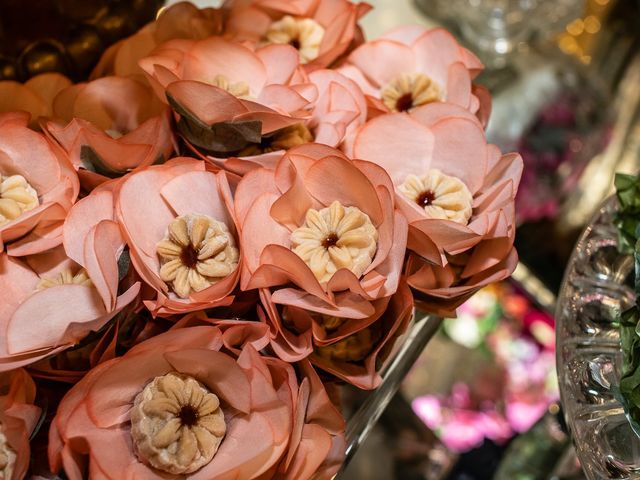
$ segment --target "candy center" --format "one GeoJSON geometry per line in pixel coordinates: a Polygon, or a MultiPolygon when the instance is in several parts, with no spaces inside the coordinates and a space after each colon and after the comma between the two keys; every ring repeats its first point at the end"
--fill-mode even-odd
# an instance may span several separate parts
{"type": "Polygon", "coordinates": [[[430,206],[432,204],[436,197],[434,192],[430,190],[429,190],[422,192],[416,199],[416,203],[421,206],[424,207],[430,206]]]}
{"type": "Polygon", "coordinates": [[[301,48],[301,44],[299,39],[298,38],[294,38],[289,41],[289,45],[290,45],[297,50],[298,50],[301,48]]]}
{"type": "Polygon", "coordinates": [[[63,285],[77,285],[94,286],[85,269],[81,268],[74,274],[71,269],[67,268],[52,277],[45,277],[41,278],[36,287],[37,290],[42,290],[53,287],[63,285]]]}
{"type": "Polygon", "coordinates": [[[222,75],[216,75],[211,83],[214,86],[222,89],[228,92],[236,97],[243,99],[251,99],[249,84],[245,81],[235,82],[231,82],[226,76],[222,75]]]}
{"type": "Polygon", "coordinates": [[[4,431],[2,423],[0,423],[0,478],[5,479],[11,479],[13,474],[15,463],[17,456],[15,452],[8,443],[8,440],[4,434],[4,431]]]}
{"type": "Polygon", "coordinates": [[[339,239],[336,233],[329,233],[322,243],[322,246],[327,249],[336,245],[339,239]]]}
{"type": "Polygon", "coordinates": [[[409,175],[398,188],[399,192],[422,208],[429,218],[450,220],[467,226],[473,212],[473,197],[465,183],[457,177],[447,175],[436,169],[431,169],[423,176],[409,175]]]}
{"type": "Polygon", "coordinates": [[[269,28],[265,36],[266,43],[283,44],[288,44],[295,48],[299,53],[301,63],[307,63],[317,58],[319,55],[320,48],[325,32],[324,28],[317,22],[310,18],[296,18],[290,15],[286,15],[279,20],[272,23],[269,28]]]}
{"type": "Polygon", "coordinates": [[[377,247],[378,233],[367,214],[356,207],[343,206],[339,201],[334,201],[330,206],[319,210],[311,209],[307,211],[304,224],[291,233],[291,248],[310,268],[318,280],[322,283],[328,282],[337,270],[343,268],[348,269],[360,278],[372,262],[377,247]]]}
{"type": "Polygon", "coordinates": [[[395,105],[395,109],[400,112],[407,111],[413,107],[413,95],[410,93],[406,93],[401,96],[396,100],[395,105]]]}
{"type": "Polygon", "coordinates": [[[198,252],[190,243],[182,248],[182,251],[180,255],[180,258],[183,264],[189,268],[193,269],[196,268],[198,261],[198,252]]]}
{"type": "Polygon", "coordinates": [[[22,214],[35,208],[40,204],[36,190],[31,186],[23,176],[19,175],[4,176],[0,175],[0,227],[16,219],[22,214]]]}
{"type": "Polygon", "coordinates": [[[131,434],[137,456],[143,462],[163,471],[174,474],[186,474],[194,472],[210,462],[214,456],[226,432],[226,425],[218,397],[194,378],[175,372],[154,378],[136,397],[131,412],[131,434]]]}
{"type": "Polygon", "coordinates": [[[159,274],[161,279],[168,284],[179,297],[187,299],[192,292],[198,292],[218,282],[229,275],[236,269],[239,258],[239,252],[235,245],[235,240],[225,223],[216,220],[206,215],[188,214],[175,219],[168,225],[168,232],[164,239],[157,244],[156,250],[160,260],[160,267],[159,274]]]}
{"type": "Polygon", "coordinates": [[[394,78],[381,89],[381,100],[390,111],[401,112],[408,111],[413,108],[433,102],[440,101],[443,97],[441,89],[435,82],[426,75],[419,73],[414,73],[410,74],[401,74],[394,78]]]}
{"type": "Polygon", "coordinates": [[[194,406],[190,405],[185,405],[180,408],[179,416],[181,423],[184,426],[191,427],[197,424],[199,415],[198,416],[198,411],[194,406]]]}

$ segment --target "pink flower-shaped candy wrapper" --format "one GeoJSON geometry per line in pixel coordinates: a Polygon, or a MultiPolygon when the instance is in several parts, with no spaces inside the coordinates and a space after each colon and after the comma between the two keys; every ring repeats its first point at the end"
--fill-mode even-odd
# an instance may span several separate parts
{"type": "MultiPolygon", "coordinates": [[[[334,475],[344,459],[345,447],[344,431],[345,427],[344,419],[329,397],[322,382],[307,359],[295,364],[297,375],[292,375],[293,370],[283,370],[278,367],[280,360],[265,356],[265,361],[269,367],[275,384],[281,386],[278,390],[281,398],[292,407],[293,417],[292,434],[287,453],[265,478],[283,479],[330,479],[334,475]]],[[[236,355],[240,355],[243,348],[250,346],[260,351],[269,345],[269,331],[265,324],[253,321],[239,320],[216,320],[207,318],[202,311],[187,315],[175,325],[175,329],[206,324],[213,324],[221,330],[224,348],[236,355]]]]}
{"type": "MultiPolygon", "coordinates": [[[[485,68],[472,52],[459,46],[449,32],[440,28],[429,29],[421,25],[407,25],[393,29],[379,38],[395,41],[411,46],[424,35],[431,31],[432,43],[437,43],[437,48],[431,50],[432,55],[435,50],[439,52],[434,63],[445,60],[454,58],[465,65],[469,71],[471,81],[485,68]]],[[[492,109],[492,99],[489,91],[485,86],[472,83],[471,88],[472,99],[468,109],[475,112],[476,117],[486,129],[492,109]],[[476,98],[479,103],[476,110],[476,98]]],[[[464,101],[459,104],[464,107],[464,101]]],[[[455,103],[460,100],[456,97],[455,103]]]]}
{"type": "Polygon", "coordinates": [[[282,0],[230,0],[223,7],[229,10],[228,18],[225,25],[225,34],[239,41],[250,41],[258,44],[283,43],[294,45],[298,51],[302,62],[308,71],[331,66],[341,57],[361,41],[363,36],[357,22],[372,8],[364,2],[354,3],[347,0],[298,0],[294,1],[282,0]]]}
{"type": "Polygon", "coordinates": [[[0,477],[6,480],[19,480],[26,477],[30,461],[30,450],[29,439],[37,424],[41,414],[41,409],[33,404],[36,396],[36,388],[34,382],[24,370],[18,369],[10,372],[0,373],[0,477]]]}
{"type": "Polygon", "coordinates": [[[338,71],[351,78],[359,85],[367,96],[369,104],[369,116],[373,117],[382,113],[408,111],[419,106],[435,102],[446,102],[458,105],[483,118],[488,117],[489,105],[485,104],[489,97],[484,90],[472,87],[472,79],[484,68],[479,60],[470,52],[458,44],[452,35],[442,28],[429,29],[419,26],[408,26],[399,28],[375,40],[365,43],[352,52],[338,71]]]}
{"type": "Polygon", "coordinates": [[[120,77],[126,77],[136,75],[145,76],[138,64],[139,60],[149,55],[158,45],[173,39],[202,39],[212,35],[221,34],[223,27],[223,18],[222,11],[212,8],[206,8],[200,9],[190,2],[182,1],[163,9],[156,21],[151,22],[134,34],[117,42],[106,49],[91,75],[91,79],[114,75],[120,77]]]}
{"type": "Polygon", "coordinates": [[[271,347],[278,357],[289,362],[295,362],[307,357],[311,354],[316,346],[325,346],[339,341],[359,331],[368,327],[375,322],[385,313],[391,297],[383,298],[373,301],[374,313],[367,317],[355,319],[343,319],[333,316],[328,316],[312,312],[293,306],[275,304],[271,299],[271,291],[267,289],[260,289],[261,306],[258,310],[258,315],[261,322],[268,326],[270,343],[271,347]]]}
{"type": "Polygon", "coordinates": [[[390,175],[396,188],[396,202],[409,224],[408,249],[414,252],[407,264],[408,283],[414,288],[427,295],[427,308],[434,308],[434,313],[451,314],[459,304],[484,285],[506,278],[516,266],[517,256],[513,246],[515,232],[514,201],[523,167],[521,156],[514,153],[503,155],[496,146],[487,143],[482,127],[477,118],[461,107],[447,104],[432,104],[412,110],[409,114],[400,113],[381,115],[367,123],[357,134],[353,146],[354,155],[374,162],[384,168],[390,175]],[[414,190],[416,198],[407,195],[409,186],[414,190]],[[421,178],[421,188],[415,187],[416,176],[421,178]],[[458,197],[446,197],[453,191],[458,197]],[[434,205],[440,210],[434,213],[434,205]]]}
{"type": "Polygon", "coordinates": [[[222,341],[225,348],[236,355],[240,353],[243,348],[250,344],[257,351],[261,351],[269,345],[268,330],[267,326],[258,322],[245,320],[239,318],[229,319],[210,318],[205,311],[201,310],[200,311],[192,312],[181,317],[171,328],[174,329],[212,325],[216,326],[222,333],[222,341]]]}
{"type": "Polygon", "coordinates": [[[367,318],[375,313],[374,301],[392,295],[398,287],[406,245],[407,222],[394,205],[393,184],[384,170],[370,162],[350,160],[337,150],[318,144],[306,144],[288,151],[274,170],[262,169],[254,170],[243,177],[236,190],[235,205],[244,253],[241,281],[241,289],[272,288],[271,301],[341,318],[367,318]],[[320,277],[320,270],[313,271],[308,262],[292,250],[294,231],[300,240],[306,227],[315,229],[326,238],[309,246],[326,249],[317,251],[324,275],[320,277]],[[310,219],[332,212],[331,222],[346,221],[330,227],[336,231],[325,231],[310,219]],[[355,256],[333,260],[339,252],[355,256]],[[366,254],[369,262],[361,262],[366,254]],[[350,244],[352,238],[358,243],[350,244]]]}
{"type": "Polygon", "coordinates": [[[120,184],[117,180],[103,183],[84,198],[78,201],[71,209],[63,227],[64,247],[67,257],[85,269],[107,310],[119,313],[127,306],[126,315],[120,316],[100,334],[74,348],[69,349],[43,359],[29,366],[33,376],[66,382],[75,383],[92,367],[115,356],[116,339],[121,325],[127,321],[138,306],[137,295],[140,289],[140,284],[130,263],[123,236],[115,219],[114,193],[120,184]]]}
{"type": "Polygon", "coordinates": [[[348,383],[362,389],[369,390],[377,388],[382,379],[378,373],[381,364],[389,355],[397,338],[405,332],[413,316],[414,310],[414,305],[412,293],[406,282],[402,280],[396,293],[392,296],[384,313],[374,322],[368,326],[346,337],[327,345],[315,347],[314,352],[309,358],[310,362],[317,368],[331,374],[348,383]]]}
{"type": "MultiPolygon", "coordinates": [[[[307,359],[295,364],[301,378],[298,389],[294,397],[294,421],[291,438],[286,456],[282,460],[273,478],[278,480],[319,479],[329,480],[334,477],[344,460],[346,447],[346,442],[344,434],[345,426],[344,418],[329,397],[322,382],[307,359]]],[[[269,361],[275,363],[275,359],[269,361]]]]}
{"type": "Polygon", "coordinates": [[[259,167],[273,168],[288,149],[306,143],[313,142],[338,147],[348,138],[352,137],[359,126],[365,123],[367,116],[367,107],[365,97],[356,83],[333,70],[321,69],[308,74],[309,81],[317,88],[318,96],[311,106],[311,116],[295,125],[278,130],[262,138],[259,144],[250,144],[232,156],[217,157],[200,153],[197,149],[193,150],[200,156],[213,164],[240,175],[259,167]]]}
{"type": "Polygon", "coordinates": [[[112,318],[137,299],[140,288],[140,282],[120,282],[118,262],[124,247],[124,240],[118,226],[113,220],[113,202],[109,192],[102,191],[97,195],[91,195],[78,202],[71,210],[64,227],[64,245],[42,253],[17,259],[4,253],[0,254],[0,288],[7,293],[6,300],[0,306],[0,371],[30,364],[75,345],[92,331],[98,331],[112,318]]]}
{"type": "Polygon", "coordinates": [[[0,113],[4,113],[22,111],[30,114],[32,127],[39,127],[37,122],[40,117],[50,117],[53,113],[53,101],[56,95],[62,90],[72,85],[72,82],[66,77],[58,73],[44,73],[35,76],[24,83],[8,80],[0,81],[0,113]]]}
{"type": "MultiPolygon", "coordinates": [[[[115,357],[117,342],[121,341],[117,336],[123,331],[121,327],[125,320],[118,315],[113,321],[107,325],[99,334],[83,340],[78,345],[48,356],[29,365],[27,370],[35,379],[45,379],[70,384],[74,384],[81,380],[88,371],[99,364],[115,357]]],[[[132,313],[124,318],[132,319],[134,314],[132,313]]],[[[137,304],[133,301],[129,306],[133,307],[137,304]]]]}
{"type": "Polygon", "coordinates": [[[171,128],[171,110],[157,99],[150,87],[141,81],[132,78],[107,77],[89,82],[77,84],[63,90],[56,96],[53,106],[53,114],[56,119],[44,123],[44,127],[48,135],[61,145],[78,172],[84,188],[90,190],[108,179],[121,176],[128,172],[156,163],[161,163],[170,157],[174,149],[174,140],[171,128]]]}
{"type": "Polygon", "coordinates": [[[170,104],[180,116],[177,126],[178,131],[196,148],[222,156],[230,152],[237,152],[252,143],[260,143],[262,136],[298,123],[310,116],[310,104],[317,96],[316,86],[308,83],[308,79],[300,67],[296,50],[287,45],[270,45],[254,50],[242,44],[232,42],[219,37],[210,37],[203,40],[172,40],[163,44],[149,56],[140,60],[140,65],[161,100],[170,104]]]}
{"type": "Polygon", "coordinates": [[[9,255],[17,256],[35,254],[56,246],[62,242],[62,226],[67,213],[77,197],[79,190],[78,177],[62,151],[58,146],[49,142],[43,135],[28,128],[29,115],[23,112],[0,114],[0,251],[6,250],[9,255]]]}
{"type": "Polygon", "coordinates": [[[242,262],[236,230],[233,198],[225,172],[214,173],[207,171],[205,162],[189,158],[178,157],[162,165],[152,166],[133,173],[124,178],[117,193],[116,216],[126,238],[133,266],[144,282],[153,289],[155,297],[144,302],[153,315],[170,315],[189,312],[208,308],[230,306],[234,300],[233,292],[238,282],[242,262]]]}
{"type": "MultiPolygon", "coordinates": [[[[292,367],[281,360],[263,357],[249,344],[242,346],[237,354],[224,347],[221,330],[213,325],[177,328],[139,344],[122,357],[101,364],[73,388],[62,401],[50,429],[49,457],[52,471],[63,470],[71,480],[84,478],[86,473],[108,479],[135,478],[156,479],[169,478],[164,468],[150,466],[149,448],[140,442],[138,430],[144,427],[145,416],[138,424],[140,395],[154,379],[168,375],[190,380],[187,388],[193,389],[194,379],[207,397],[217,396],[215,415],[222,415],[223,429],[199,423],[205,406],[181,395],[172,400],[180,408],[172,414],[176,421],[185,422],[178,436],[197,433],[204,440],[202,429],[215,433],[218,447],[209,461],[201,462],[197,452],[211,451],[209,444],[197,443],[196,454],[193,449],[186,450],[188,438],[180,443],[176,436],[169,437],[156,448],[175,446],[165,451],[165,464],[191,466],[184,458],[198,460],[200,467],[189,473],[188,479],[257,479],[293,478],[280,475],[277,470],[293,446],[293,459],[286,468],[298,467],[294,453],[306,453],[308,441],[320,448],[310,456],[312,468],[319,464],[315,459],[327,453],[326,444],[331,444],[331,433],[316,419],[317,408],[323,399],[316,393],[312,398],[306,390],[310,382],[298,383],[292,367]],[[189,409],[198,411],[198,415],[187,418],[189,409]]],[[[165,392],[169,392],[165,383],[156,384],[165,392]]]]}

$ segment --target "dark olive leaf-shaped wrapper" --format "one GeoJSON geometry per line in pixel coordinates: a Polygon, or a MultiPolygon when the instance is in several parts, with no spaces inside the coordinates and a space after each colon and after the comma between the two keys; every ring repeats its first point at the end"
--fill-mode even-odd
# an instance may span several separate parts
{"type": "MultiPolygon", "coordinates": [[[[80,151],[80,159],[84,168],[89,171],[102,175],[108,178],[117,178],[126,174],[129,170],[119,170],[109,167],[106,162],[104,162],[101,156],[89,145],[82,145],[80,151]]],[[[156,165],[164,163],[166,157],[162,154],[159,154],[156,158],[153,164],[156,165]]]]}
{"type": "Polygon", "coordinates": [[[194,146],[209,152],[228,153],[236,152],[251,144],[260,143],[261,139],[262,122],[255,120],[221,122],[210,125],[203,122],[167,92],[166,96],[169,103],[173,109],[180,117],[177,123],[177,130],[194,146]]]}

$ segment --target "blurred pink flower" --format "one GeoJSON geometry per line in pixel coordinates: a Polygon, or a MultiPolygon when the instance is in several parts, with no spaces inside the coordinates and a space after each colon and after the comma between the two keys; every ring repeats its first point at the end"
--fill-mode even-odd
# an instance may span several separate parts
{"type": "Polygon", "coordinates": [[[412,409],[421,420],[432,430],[437,431],[441,428],[443,421],[443,416],[442,403],[435,395],[425,395],[415,398],[412,402],[412,409]]]}
{"type": "Polygon", "coordinates": [[[462,398],[455,399],[455,393],[452,396],[444,400],[432,395],[418,397],[412,401],[412,409],[421,420],[431,429],[438,434],[439,438],[450,450],[461,453],[480,446],[486,438],[499,444],[505,442],[511,438],[514,433],[508,422],[498,411],[490,410],[475,410],[468,397],[461,403],[462,398]]]}
{"type": "Polygon", "coordinates": [[[544,414],[547,410],[550,402],[545,399],[542,401],[529,402],[524,399],[520,400],[511,397],[506,406],[506,417],[513,430],[520,433],[528,431],[544,414]]]}
{"type": "Polygon", "coordinates": [[[478,426],[479,430],[483,432],[484,437],[489,439],[498,444],[503,444],[513,437],[513,425],[504,418],[505,417],[498,412],[493,410],[485,410],[480,413],[476,423],[478,426]]]}
{"type": "MultiPolygon", "coordinates": [[[[501,444],[517,433],[528,431],[546,412],[550,404],[558,399],[558,388],[555,373],[555,356],[553,351],[542,347],[532,339],[525,325],[508,316],[500,319],[496,327],[488,333],[485,342],[490,354],[487,364],[480,368],[470,383],[455,382],[446,397],[427,395],[416,398],[412,403],[413,410],[441,439],[452,450],[461,452],[479,446],[485,438],[501,444]]],[[[498,287],[508,299],[519,296],[508,287],[498,287]]],[[[545,314],[541,313],[535,317],[542,318],[545,314]]],[[[536,320],[533,325],[543,323],[536,320]]],[[[536,311],[529,306],[532,312],[536,311]]]]}
{"type": "Polygon", "coordinates": [[[481,414],[472,411],[464,410],[454,410],[447,420],[446,426],[441,429],[440,439],[450,449],[457,452],[465,452],[481,445],[485,438],[484,432],[479,426],[481,414]]]}

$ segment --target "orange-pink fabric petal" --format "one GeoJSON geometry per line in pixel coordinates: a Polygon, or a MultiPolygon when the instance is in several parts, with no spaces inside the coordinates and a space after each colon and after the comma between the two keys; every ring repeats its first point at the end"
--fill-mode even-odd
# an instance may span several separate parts
{"type": "Polygon", "coordinates": [[[26,371],[20,369],[0,374],[0,422],[3,426],[3,433],[7,443],[16,455],[13,467],[12,479],[18,479],[26,477],[31,458],[29,440],[40,418],[42,412],[40,408],[34,405],[36,390],[35,384],[26,371]]]}
{"type": "Polygon", "coordinates": [[[407,73],[415,71],[418,64],[410,47],[394,41],[389,40],[379,39],[362,45],[352,52],[347,61],[357,68],[378,88],[384,87],[387,83],[400,73],[407,73]],[[385,58],[384,62],[379,59],[385,58]]]}
{"type": "Polygon", "coordinates": [[[436,139],[431,131],[410,117],[404,114],[389,114],[379,116],[365,124],[358,132],[353,147],[353,154],[355,158],[371,161],[384,168],[392,179],[395,185],[402,184],[408,175],[424,175],[431,167],[435,157],[434,152],[436,139]]]}

